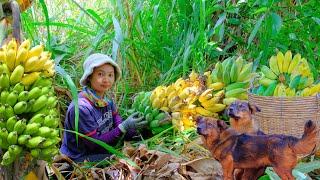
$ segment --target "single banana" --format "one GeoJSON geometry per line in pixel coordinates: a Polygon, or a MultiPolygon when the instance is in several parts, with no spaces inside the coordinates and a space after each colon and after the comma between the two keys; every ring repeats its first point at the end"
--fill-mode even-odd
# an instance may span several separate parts
{"type": "Polygon", "coordinates": [[[33,57],[37,57],[41,55],[40,54],[43,52],[44,48],[44,45],[40,44],[41,45],[38,45],[30,49],[28,53],[28,59],[33,57]]]}
{"type": "Polygon", "coordinates": [[[282,52],[280,50],[277,55],[277,62],[280,74],[281,73],[285,72],[284,71],[283,68],[284,60],[284,56],[282,52]]]}
{"type": "Polygon", "coordinates": [[[292,59],[292,55],[291,51],[287,51],[284,56],[283,68],[283,72],[286,73],[288,72],[288,69],[292,59]]]}

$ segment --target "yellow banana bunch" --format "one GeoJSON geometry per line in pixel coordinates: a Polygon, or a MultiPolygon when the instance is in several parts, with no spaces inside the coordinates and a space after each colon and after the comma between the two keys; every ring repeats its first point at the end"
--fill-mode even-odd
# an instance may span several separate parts
{"type": "Polygon", "coordinates": [[[289,49],[284,55],[282,52],[278,52],[276,56],[272,56],[269,61],[270,68],[266,66],[262,65],[260,68],[262,75],[259,81],[259,83],[263,88],[259,86],[253,89],[252,92],[258,95],[264,95],[264,96],[268,95],[273,94],[273,96],[289,96],[287,97],[296,96],[302,96],[302,91],[300,90],[305,90],[303,94],[304,96],[308,95],[312,95],[312,93],[306,93],[307,89],[314,83],[314,79],[310,69],[309,64],[305,58],[301,58],[301,56],[298,52],[294,57],[289,49]]]}
{"type": "Polygon", "coordinates": [[[50,59],[51,53],[47,52],[43,52],[43,46],[40,54],[38,56],[39,51],[39,47],[30,49],[31,43],[29,39],[24,41],[19,45],[14,38],[0,48],[0,114],[1,118],[0,143],[1,148],[4,154],[1,160],[1,165],[10,165],[23,154],[30,154],[35,159],[50,161],[59,152],[58,145],[60,140],[58,126],[60,124],[59,113],[57,106],[58,101],[53,90],[52,86],[54,71],[54,62],[50,59]],[[43,57],[42,64],[40,65],[39,57],[43,57]],[[47,69],[44,68],[47,61],[47,69]]]}

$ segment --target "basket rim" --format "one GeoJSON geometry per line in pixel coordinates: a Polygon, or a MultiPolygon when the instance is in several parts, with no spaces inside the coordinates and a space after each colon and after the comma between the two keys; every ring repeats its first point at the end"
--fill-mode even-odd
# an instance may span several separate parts
{"type": "MultiPolygon", "coordinates": [[[[316,93],[318,94],[314,96],[308,96],[304,97],[300,96],[293,96],[289,97],[285,96],[261,96],[254,94],[250,92],[251,88],[248,88],[247,92],[249,97],[250,96],[251,96],[255,98],[268,99],[280,100],[281,101],[286,100],[290,101],[299,100],[312,100],[317,99],[315,100],[320,100],[320,93],[316,93]]],[[[249,101],[249,98],[248,99],[249,101]]]]}

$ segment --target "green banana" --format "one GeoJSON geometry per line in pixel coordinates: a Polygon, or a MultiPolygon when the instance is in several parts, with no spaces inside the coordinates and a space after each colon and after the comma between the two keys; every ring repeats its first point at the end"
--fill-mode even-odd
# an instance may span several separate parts
{"type": "Polygon", "coordinates": [[[237,64],[237,72],[238,70],[237,74],[239,75],[241,71],[244,64],[244,58],[243,60],[242,56],[240,56],[236,59],[235,63],[237,64]]]}
{"type": "Polygon", "coordinates": [[[0,119],[4,119],[5,117],[5,106],[4,105],[0,105],[0,119]]]}
{"type": "Polygon", "coordinates": [[[155,115],[154,120],[161,120],[166,118],[167,117],[166,113],[163,112],[159,113],[156,117],[155,115]]]}
{"type": "Polygon", "coordinates": [[[301,75],[297,75],[290,81],[289,86],[291,89],[297,89],[298,86],[300,82],[302,76],[301,75]]]}
{"type": "Polygon", "coordinates": [[[41,143],[43,143],[45,140],[45,138],[40,136],[35,136],[37,137],[33,137],[27,141],[26,146],[29,148],[33,148],[40,147],[41,143]]]}
{"type": "Polygon", "coordinates": [[[13,92],[9,93],[8,98],[7,96],[6,103],[8,104],[12,107],[15,105],[18,99],[18,96],[17,91],[11,91],[13,92]]]}
{"type": "Polygon", "coordinates": [[[52,86],[52,80],[51,82],[50,78],[47,78],[42,77],[38,78],[32,86],[31,89],[35,88],[36,87],[41,87],[50,86],[48,87],[52,86]]]}
{"type": "Polygon", "coordinates": [[[14,127],[17,121],[18,121],[17,116],[13,116],[9,118],[8,119],[6,123],[6,127],[9,132],[13,131],[14,129],[14,127]]]}
{"type": "Polygon", "coordinates": [[[27,102],[23,101],[19,101],[21,102],[16,103],[13,108],[14,109],[14,113],[17,114],[21,114],[25,112],[26,112],[27,108],[28,108],[27,105],[28,105],[27,102]]]}
{"type": "Polygon", "coordinates": [[[145,119],[149,122],[151,122],[153,119],[152,113],[147,113],[149,114],[145,115],[145,119]]]}
{"type": "Polygon", "coordinates": [[[23,150],[21,146],[15,145],[10,145],[8,149],[9,153],[13,154],[14,156],[18,156],[22,151],[23,150]]]}
{"type": "Polygon", "coordinates": [[[11,145],[17,144],[18,134],[16,131],[13,131],[9,133],[7,139],[8,144],[11,145]]]}
{"type": "Polygon", "coordinates": [[[24,88],[25,86],[21,83],[20,82],[16,84],[15,85],[12,89],[12,91],[16,91],[19,95],[23,90],[24,92],[24,88]]]}
{"type": "Polygon", "coordinates": [[[30,153],[32,157],[37,158],[40,156],[41,149],[31,149],[30,153]]]}
{"type": "Polygon", "coordinates": [[[216,74],[217,78],[219,81],[223,80],[223,67],[220,61],[218,61],[215,65],[216,74]]]}
{"type": "Polygon", "coordinates": [[[34,112],[38,111],[47,105],[47,103],[48,99],[46,95],[43,95],[41,96],[36,100],[32,106],[31,112],[34,112]]]}
{"type": "Polygon", "coordinates": [[[2,72],[0,74],[4,73],[10,75],[10,71],[6,63],[3,63],[1,68],[2,72]]]}
{"type": "Polygon", "coordinates": [[[274,91],[277,85],[277,82],[273,82],[275,83],[270,84],[266,89],[263,94],[263,96],[272,96],[274,93],[274,91]]]}
{"type": "Polygon", "coordinates": [[[52,128],[56,128],[59,124],[59,123],[58,119],[51,115],[49,115],[45,117],[44,120],[43,124],[48,127],[52,128]]]}
{"type": "Polygon", "coordinates": [[[30,139],[31,139],[31,136],[29,135],[23,134],[19,136],[18,139],[18,143],[19,145],[23,145],[27,143],[26,142],[30,139]]]}
{"type": "Polygon", "coordinates": [[[227,91],[229,91],[233,89],[242,88],[247,88],[249,86],[249,82],[248,81],[246,82],[236,82],[228,85],[225,89],[227,91]]]}
{"type": "Polygon", "coordinates": [[[277,79],[277,75],[270,69],[266,66],[264,65],[262,65],[260,69],[261,69],[261,71],[265,76],[265,77],[270,79],[275,80],[277,79]]]}
{"type": "MultiPolygon", "coordinates": [[[[56,97],[54,96],[50,96],[49,98],[48,96],[47,103],[47,107],[49,108],[53,108],[57,105],[57,101],[58,102],[56,97]]],[[[152,106],[148,106],[146,107],[150,107],[152,106]]]]}
{"type": "Polygon", "coordinates": [[[56,142],[56,140],[54,139],[48,139],[48,138],[41,144],[41,148],[46,148],[55,144],[56,142]]]}
{"type": "Polygon", "coordinates": [[[49,93],[51,88],[47,86],[43,87],[41,89],[41,95],[48,95],[48,93],[49,93]]]}
{"type": "Polygon", "coordinates": [[[8,96],[9,94],[9,92],[7,91],[2,91],[0,96],[0,100],[2,104],[5,104],[8,96]]]}
{"type": "Polygon", "coordinates": [[[44,120],[44,119],[46,115],[44,114],[39,113],[39,114],[34,115],[29,121],[29,123],[36,123],[43,124],[44,120]]]}
{"type": "Polygon", "coordinates": [[[242,69],[238,77],[237,82],[241,82],[245,81],[249,79],[251,75],[253,64],[252,62],[245,64],[242,69]]]}
{"type": "Polygon", "coordinates": [[[13,108],[9,105],[7,104],[3,105],[5,106],[5,119],[9,119],[11,117],[15,116],[13,108]]]}
{"type": "Polygon", "coordinates": [[[7,140],[8,134],[9,134],[7,129],[5,128],[1,128],[0,132],[0,136],[2,140],[7,140]]]}
{"type": "Polygon", "coordinates": [[[236,88],[238,89],[233,89],[229,91],[226,92],[225,95],[226,98],[235,97],[239,97],[237,96],[247,91],[246,89],[242,88],[236,88]]]}
{"type": "Polygon", "coordinates": [[[259,81],[260,84],[266,87],[267,87],[273,83],[278,81],[277,80],[273,80],[268,78],[261,78],[259,81]]]}
{"type": "Polygon", "coordinates": [[[35,101],[35,99],[32,99],[28,101],[27,104],[27,108],[25,112],[27,113],[30,112],[35,101]]]}
{"type": "Polygon", "coordinates": [[[7,151],[3,154],[2,158],[1,165],[6,166],[10,165],[11,164],[12,164],[15,159],[15,156],[13,155],[8,151],[7,151]]]}
{"type": "Polygon", "coordinates": [[[24,67],[22,65],[18,65],[13,71],[10,76],[10,83],[11,85],[15,85],[16,83],[20,82],[24,74],[24,67]]]}
{"type": "Polygon", "coordinates": [[[13,131],[15,131],[19,134],[22,134],[26,127],[26,119],[22,119],[20,120],[19,120],[15,123],[13,131]]]}
{"type": "Polygon", "coordinates": [[[28,99],[31,100],[32,99],[36,99],[41,96],[41,89],[39,87],[35,87],[33,88],[29,91],[29,95],[28,99]]]}
{"type": "Polygon", "coordinates": [[[58,129],[53,129],[52,133],[51,133],[50,137],[59,137],[60,136],[59,131],[58,129]]]}
{"type": "Polygon", "coordinates": [[[231,80],[230,73],[232,66],[233,62],[230,58],[227,63],[226,61],[225,67],[224,65],[223,70],[223,83],[226,85],[230,84],[231,80]]]}
{"type": "Polygon", "coordinates": [[[18,97],[18,101],[28,101],[29,93],[28,91],[23,91],[19,93],[18,97]]]}
{"type": "Polygon", "coordinates": [[[4,73],[0,75],[0,90],[2,90],[2,91],[7,89],[11,86],[10,85],[9,75],[4,73]]]}
{"type": "Polygon", "coordinates": [[[236,82],[238,77],[238,70],[237,63],[233,63],[231,69],[230,73],[230,77],[231,83],[236,82]]]}
{"type": "Polygon", "coordinates": [[[35,135],[39,136],[44,137],[49,137],[51,135],[52,131],[52,129],[48,127],[44,126],[42,127],[40,127],[37,134],[35,135]]]}
{"type": "Polygon", "coordinates": [[[0,130],[2,128],[6,128],[6,122],[4,122],[4,119],[0,119],[0,130]]]}
{"type": "Polygon", "coordinates": [[[30,135],[37,134],[39,129],[41,126],[41,124],[37,123],[28,123],[26,126],[25,130],[24,130],[23,134],[30,135]]]}

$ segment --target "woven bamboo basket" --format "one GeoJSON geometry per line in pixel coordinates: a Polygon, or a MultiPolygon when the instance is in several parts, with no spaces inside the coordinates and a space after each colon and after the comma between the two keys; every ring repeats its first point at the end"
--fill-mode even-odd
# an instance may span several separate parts
{"type": "MultiPolygon", "coordinates": [[[[305,97],[282,97],[262,96],[258,96],[252,93],[248,93],[248,102],[257,106],[261,109],[261,112],[256,112],[253,116],[255,120],[263,131],[267,134],[282,134],[291,135],[297,137],[301,137],[303,133],[304,129],[304,125],[307,120],[312,120],[317,123],[318,130],[320,126],[320,98],[319,93],[317,96],[305,97]]],[[[318,146],[319,148],[320,133],[318,133],[318,146]]]]}

